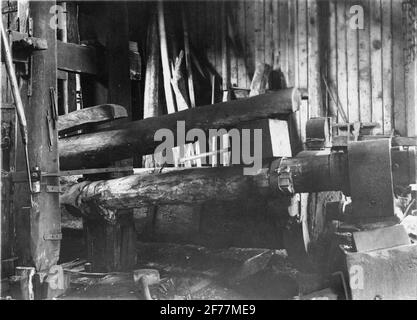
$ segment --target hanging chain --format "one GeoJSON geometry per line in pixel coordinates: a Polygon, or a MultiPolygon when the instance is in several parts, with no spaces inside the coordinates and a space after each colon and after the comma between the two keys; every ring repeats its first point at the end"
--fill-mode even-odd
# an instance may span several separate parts
{"type": "Polygon", "coordinates": [[[417,50],[417,46],[416,42],[417,36],[417,0],[406,0],[402,2],[402,10],[403,34],[403,38],[405,41],[404,48],[405,72],[408,73],[410,65],[416,60],[417,50]]]}

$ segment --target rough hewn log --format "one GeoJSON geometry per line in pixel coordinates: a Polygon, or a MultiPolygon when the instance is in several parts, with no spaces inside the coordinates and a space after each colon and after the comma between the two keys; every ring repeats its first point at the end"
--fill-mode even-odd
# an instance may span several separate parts
{"type": "Polygon", "coordinates": [[[156,118],[150,118],[130,123],[116,129],[60,139],[59,145],[61,170],[74,169],[85,167],[95,167],[106,164],[104,155],[111,155],[112,161],[127,158],[134,152],[142,154],[150,154],[160,142],[154,140],[154,133],[162,127],[176,132],[177,126],[177,121],[185,120],[185,130],[199,128],[203,130],[232,127],[241,122],[290,114],[298,109],[301,101],[300,92],[296,89],[285,89],[273,93],[261,95],[254,97],[186,110],[156,118]]]}
{"type": "Polygon", "coordinates": [[[105,219],[111,222],[115,220],[117,211],[124,209],[139,208],[145,205],[154,204],[198,204],[214,199],[218,201],[226,201],[246,198],[249,194],[263,196],[269,192],[268,177],[269,168],[261,169],[256,176],[244,176],[240,167],[226,167],[212,168],[181,169],[166,173],[133,175],[111,180],[104,180],[91,182],[87,181],[76,184],[66,190],[61,197],[61,203],[72,213],[71,207],[78,209],[83,215],[93,217],[98,214],[102,215],[105,219]]]}
{"type": "MultiPolygon", "coordinates": [[[[178,168],[171,168],[165,173],[143,173],[110,180],[104,180],[91,182],[87,181],[73,185],[66,190],[61,197],[61,202],[71,213],[71,208],[75,208],[85,216],[96,217],[100,215],[109,221],[114,221],[119,210],[138,208],[151,204],[165,205],[190,204],[199,204],[211,201],[230,201],[249,198],[264,198],[277,196],[279,192],[276,168],[274,164],[279,163],[280,158],[258,170],[255,175],[244,175],[241,167],[208,167],[188,169],[178,168]]],[[[348,185],[348,180],[344,175],[347,170],[347,159],[345,154],[331,154],[281,160],[283,165],[290,167],[294,173],[292,177],[296,192],[313,192],[339,190],[346,189],[348,185]]]]}
{"type": "Polygon", "coordinates": [[[121,118],[126,118],[128,115],[126,109],[122,106],[114,104],[106,104],[102,105],[99,105],[72,112],[65,115],[59,116],[57,125],[59,134],[61,134],[80,129],[94,123],[97,124],[110,121],[121,118]]]}

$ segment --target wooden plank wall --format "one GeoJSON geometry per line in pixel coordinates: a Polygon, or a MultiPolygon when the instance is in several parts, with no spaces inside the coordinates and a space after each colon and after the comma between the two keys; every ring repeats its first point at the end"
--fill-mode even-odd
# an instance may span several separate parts
{"type": "MultiPolygon", "coordinates": [[[[402,135],[416,136],[415,87],[415,63],[405,74],[404,59],[404,14],[401,8],[403,0],[328,0],[325,5],[325,12],[320,16],[326,25],[327,31],[325,41],[328,45],[325,54],[325,62],[321,68],[335,99],[346,114],[349,121],[376,122],[380,124],[375,133],[390,134],[394,128],[402,135]],[[350,28],[350,20],[355,12],[349,12],[354,5],[362,5],[364,16],[364,29],[354,29],[350,28]]],[[[232,86],[243,88],[249,87],[256,63],[264,62],[274,66],[270,85],[273,89],[294,86],[308,89],[310,96],[310,105],[306,104],[299,113],[299,128],[302,139],[305,135],[303,125],[308,117],[320,114],[334,115],[335,120],[342,122],[341,116],[336,104],[330,97],[322,83],[318,85],[317,64],[315,53],[320,44],[314,14],[317,14],[317,3],[324,0],[243,0],[239,1],[228,1],[229,18],[233,27],[234,40],[230,42],[230,74],[232,86]],[[325,97],[320,106],[315,105],[320,101],[316,90],[324,90],[325,97]]],[[[216,1],[201,1],[188,4],[195,13],[190,18],[191,40],[194,46],[206,52],[207,58],[219,75],[221,75],[221,56],[220,3],[216,1]]]]}

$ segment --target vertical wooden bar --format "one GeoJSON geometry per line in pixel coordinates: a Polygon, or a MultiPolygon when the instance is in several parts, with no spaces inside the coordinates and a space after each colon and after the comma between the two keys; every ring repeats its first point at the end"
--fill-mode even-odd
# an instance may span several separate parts
{"type": "Polygon", "coordinates": [[[264,36],[265,42],[264,47],[265,45],[265,56],[264,60],[266,64],[270,65],[272,68],[273,64],[273,13],[273,9],[272,0],[265,0],[264,5],[264,27],[265,31],[264,36]]]}
{"type": "Polygon", "coordinates": [[[338,89],[337,84],[337,38],[336,31],[337,33],[336,24],[336,10],[337,0],[330,0],[329,3],[329,46],[328,67],[327,80],[330,92],[332,93],[327,93],[327,97],[330,113],[335,122],[337,121],[338,111],[337,102],[337,98],[335,95],[338,89]]]}
{"type": "Polygon", "coordinates": [[[403,34],[402,3],[401,1],[393,0],[392,3],[392,46],[393,50],[392,54],[393,70],[393,92],[394,126],[398,133],[403,136],[407,135],[406,110],[404,73],[403,34]]]}
{"type": "Polygon", "coordinates": [[[372,121],[379,123],[380,127],[375,129],[375,133],[383,133],[383,99],[382,76],[382,48],[381,25],[381,4],[380,0],[370,1],[370,27],[371,61],[372,104],[372,121]]]}
{"type": "Polygon", "coordinates": [[[346,19],[346,10],[345,1],[337,1],[337,52],[338,88],[338,92],[339,104],[343,109],[349,118],[348,112],[347,81],[347,60],[346,53],[347,49],[346,36],[346,29],[348,26],[346,19]]]}
{"type": "Polygon", "coordinates": [[[222,7],[222,3],[217,1],[214,1],[215,26],[214,26],[215,48],[215,62],[216,60],[215,68],[216,72],[220,75],[222,75],[222,61],[223,63],[222,54],[222,12],[221,14],[222,7]]]}
{"type": "MultiPolygon", "coordinates": [[[[32,94],[29,106],[26,110],[29,138],[28,144],[29,148],[29,159],[31,167],[38,166],[41,171],[53,174],[59,172],[58,141],[57,131],[53,129],[48,133],[47,115],[52,115],[49,92],[50,88],[56,89],[57,83],[56,29],[51,27],[50,23],[51,17],[50,10],[51,6],[55,5],[55,1],[31,1],[29,5],[31,16],[33,20],[33,33],[35,37],[46,39],[48,46],[47,50],[33,52],[32,81],[32,94]],[[48,147],[50,136],[52,140],[52,146],[48,147]]],[[[30,214],[30,231],[31,245],[31,256],[37,271],[45,271],[58,262],[60,249],[60,240],[49,240],[50,235],[61,234],[61,217],[58,192],[49,192],[41,187],[41,192],[33,195],[33,202],[30,214]]],[[[42,177],[42,182],[50,186],[59,187],[59,176],[42,177]]],[[[28,193],[20,195],[24,197],[29,197],[28,193]]]]}
{"type": "Polygon", "coordinates": [[[264,37],[265,33],[264,24],[264,0],[256,0],[255,3],[255,30],[255,66],[260,63],[265,63],[265,41],[264,37]]]}
{"type": "MultiPolygon", "coordinates": [[[[351,28],[349,19],[347,19],[346,23],[348,26],[346,31],[347,35],[347,74],[348,72],[347,80],[348,102],[348,112],[350,121],[359,121],[359,75],[358,64],[359,66],[358,57],[358,29],[354,28],[351,28]]],[[[349,11],[350,7],[357,3],[353,0],[348,0],[346,9],[349,18],[351,18],[349,11]]]]}
{"type": "Polygon", "coordinates": [[[416,102],[417,69],[417,57],[409,51],[413,50],[415,55],[416,45],[416,36],[415,31],[417,28],[417,22],[415,18],[409,16],[409,10],[413,10],[412,8],[408,8],[408,9],[404,14],[406,18],[406,33],[405,46],[407,50],[406,54],[405,81],[406,106],[407,131],[407,136],[417,136],[417,120],[416,102]]]}
{"type": "Polygon", "coordinates": [[[231,77],[230,55],[228,35],[228,25],[227,21],[228,17],[228,7],[225,2],[222,2],[220,7],[221,31],[221,65],[223,98],[222,99],[223,102],[230,100],[230,81],[231,77]]]}
{"type": "MultiPolygon", "coordinates": [[[[308,38],[307,5],[307,0],[298,0],[297,22],[298,28],[298,66],[298,82],[299,80],[298,87],[304,89],[308,89],[308,38]]],[[[300,121],[299,125],[300,131],[300,136],[302,143],[305,143],[306,134],[305,130],[305,126],[307,121],[309,117],[309,103],[305,100],[303,100],[299,113],[300,113],[300,121]]]]}
{"type": "MultiPolygon", "coordinates": [[[[78,5],[73,2],[67,2],[67,15],[66,13],[67,20],[67,38],[68,42],[78,44],[80,40],[78,30],[78,5]]],[[[76,95],[77,91],[76,80],[77,76],[79,78],[80,76],[74,73],[68,73],[68,81],[67,79],[68,86],[68,112],[77,111],[76,95]]]]}
{"type": "Polygon", "coordinates": [[[167,113],[173,113],[176,111],[175,106],[174,98],[171,86],[171,73],[170,69],[168,51],[167,36],[165,26],[164,8],[163,5],[162,0],[158,0],[158,21],[159,29],[160,45],[162,65],[163,70],[164,86],[165,95],[167,107],[167,113]]]}
{"type": "MultiPolygon", "coordinates": [[[[60,39],[64,42],[68,42],[67,21],[67,6],[66,2],[64,2],[60,3],[60,4],[64,13],[62,19],[63,21],[61,26],[62,28],[61,34],[62,39],[60,39]]],[[[69,112],[68,95],[68,76],[67,79],[63,79],[62,82],[62,97],[61,102],[62,100],[63,113],[66,114],[69,112]]]]}
{"type": "Polygon", "coordinates": [[[280,34],[279,19],[279,10],[278,8],[279,4],[279,0],[272,0],[272,25],[273,49],[272,80],[272,84],[274,87],[274,89],[281,86],[280,81],[280,47],[279,38],[280,34]]]}
{"type": "Polygon", "coordinates": [[[293,87],[295,84],[295,63],[296,63],[294,55],[295,47],[295,40],[294,33],[295,35],[296,13],[296,2],[291,0],[288,3],[288,21],[287,44],[287,57],[288,71],[287,69],[288,77],[288,87],[293,87]]]}
{"type": "Polygon", "coordinates": [[[372,118],[372,108],[371,85],[370,43],[370,0],[361,0],[358,4],[362,6],[364,14],[364,24],[363,29],[358,29],[359,43],[358,61],[359,65],[359,103],[360,107],[359,112],[359,117],[361,122],[371,122],[372,118]]]}
{"type": "MultiPolygon", "coordinates": [[[[279,22],[280,38],[279,36],[280,66],[281,72],[283,73],[285,81],[283,87],[288,87],[288,80],[289,82],[288,75],[288,38],[287,40],[289,29],[289,20],[288,1],[279,0],[279,22]]],[[[305,50],[307,51],[306,47],[306,43],[305,50]]]]}
{"type": "Polygon", "coordinates": [[[255,70],[254,60],[255,62],[255,47],[256,49],[255,42],[255,26],[254,22],[255,16],[254,14],[255,10],[255,1],[245,1],[245,5],[246,35],[246,48],[245,53],[247,72],[247,88],[250,84],[255,70]]]}
{"type": "Polygon", "coordinates": [[[382,26],[382,64],[383,72],[382,70],[383,78],[382,76],[383,88],[383,134],[390,134],[393,127],[393,99],[392,101],[393,93],[393,86],[392,79],[393,75],[392,70],[392,45],[391,12],[391,0],[381,0],[382,14],[382,18],[381,22],[382,26]]]}
{"type": "Polygon", "coordinates": [[[245,88],[247,87],[247,71],[245,61],[245,49],[246,51],[245,44],[246,40],[245,33],[245,2],[241,0],[236,3],[237,29],[238,39],[236,44],[237,46],[235,54],[237,58],[237,74],[238,72],[237,86],[245,88]]]}
{"type": "Polygon", "coordinates": [[[238,25],[239,3],[238,1],[232,1],[227,4],[229,7],[228,12],[226,16],[226,22],[228,38],[229,37],[233,39],[229,43],[230,68],[230,82],[232,86],[237,86],[238,82],[238,57],[239,53],[235,47],[240,38],[237,34],[238,25]]]}
{"type": "MultiPolygon", "coordinates": [[[[208,2],[204,2],[205,9],[207,13],[207,35],[206,33],[207,41],[207,57],[210,64],[212,66],[215,68],[215,33],[214,29],[215,23],[214,17],[215,19],[215,14],[214,10],[215,4],[213,1],[206,1],[208,2]]],[[[192,3],[188,3],[189,6],[192,3]]],[[[190,19],[191,21],[195,19],[190,19]]],[[[190,33],[193,34],[193,32],[190,33]]]]}
{"type": "Polygon", "coordinates": [[[188,22],[188,18],[186,12],[186,8],[183,4],[181,7],[182,22],[183,28],[184,45],[185,57],[187,76],[188,89],[191,106],[193,108],[196,106],[194,88],[193,74],[192,67],[190,52],[189,33],[188,22]]]}
{"type": "Polygon", "coordinates": [[[143,118],[153,117],[161,115],[159,100],[159,82],[160,60],[159,52],[158,31],[158,25],[156,11],[154,11],[149,20],[147,39],[147,58],[145,74],[144,103],[144,109],[143,118]]]}
{"type": "Polygon", "coordinates": [[[319,8],[316,0],[310,0],[308,3],[308,83],[309,103],[310,117],[317,117],[323,115],[322,109],[323,109],[322,93],[321,88],[321,60],[322,58],[320,52],[319,23],[319,8]]]}

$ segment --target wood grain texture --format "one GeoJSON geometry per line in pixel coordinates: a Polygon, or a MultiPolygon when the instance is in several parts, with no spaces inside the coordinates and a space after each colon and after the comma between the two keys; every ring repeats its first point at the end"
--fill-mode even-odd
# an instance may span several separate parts
{"type": "Polygon", "coordinates": [[[129,116],[126,110],[123,106],[112,104],[102,105],[94,106],[80,110],[71,112],[67,114],[58,117],[57,128],[59,133],[63,133],[80,129],[88,126],[92,124],[97,124],[111,121],[116,119],[125,118],[129,116]]]}
{"type": "Polygon", "coordinates": [[[340,107],[344,109],[346,114],[349,116],[348,111],[348,102],[347,79],[347,52],[346,33],[346,29],[348,26],[346,23],[346,10],[345,1],[338,1],[337,4],[337,54],[338,86],[338,95],[340,107]]]}
{"type": "Polygon", "coordinates": [[[384,134],[390,134],[393,127],[393,86],[392,79],[393,81],[392,54],[393,50],[392,45],[392,22],[391,17],[392,11],[391,7],[392,3],[391,0],[381,0],[382,36],[382,71],[383,101],[383,120],[382,122],[384,134]]]}
{"type": "Polygon", "coordinates": [[[404,92],[405,84],[405,80],[403,71],[404,69],[404,56],[402,48],[403,43],[402,42],[403,30],[401,1],[394,1],[392,3],[392,33],[393,37],[392,41],[393,49],[392,56],[393,66],[392,64],[393,72],[393,107],[394,127],[401,135],[405,136],[407,133],[405,90],[404,92]]]}
{"type": "Polygon", "coordinates": [[[293,89],[286,89],[271,93],[265,94],[245,99],[236,100],[198,108],[194,108],[172,114],[131,122],[112,130],[82,135],[60,139],[60,160],[61,170],[101,164],[106,160],[105,154],[115,160],[127,158],[134,152],[142,154],[151,154],[160,143],[154,139],[155,132],[161,128],[172,130],[171,132],[177,132],[177,121],[185,120],[185,129],[199,128],[205,130],[219,128],[226,128],[236,126],[239,122],[267,118],[282,115],[287,115],[298,109],[301,101],[300,91],[293,89]]]}
{"type": "Polygon", "coordinates": [[[327,92],[327,97],[329,108],[329,113],[336,122],[338,113],[337,101],[337,97],[335,97],[335,93],[337,93],[337,45],[336,12],[337,0],[333,0],[329,2],[329,39],[328,68],[327,77],[328,89],[331,93],[327,92]]]}
{"type": "Polygon", "coordinates": [[[383,113],[383,98],[382,75],[382,47],[381,18],[381,4],[380,0],[370,1],[370,39],[371,61],[371,70],[372,114],[372,122],[378,122],[381,126],[375,129],[375,133],[382,133],[383,113]]]}
{"type": "Polygon", "coordinates": [[[360,121],[364,122],[368,122],[372,121],[372,109],[371,86],[371,75],[370,52],[370,9],[369,4],[370,0],[361,0],[359,4],[363,7],[364,13],[364,28],[358,30],[359,36],[359,79],[359,100],[360,106],[359,115],[360,121]]]}
{"type": "MultiPolygon", "coordinates": [[[[359,90],[358,67],[359,63],[358,58],[358,29],[353,29],[349,27],[346,29],[347,37],[347,48],[347,79],[348,103],[349,117],[349,121],[359,121],[359,90]]],[[[356,4],[356,2],[352,0],[346,2],[347,6],[346,11],[352,6],[356,4]]],[[[345,23],[349,23],[349,18],[350,20],[351,16],[348,12],[348,18],[345,23]]]]}

